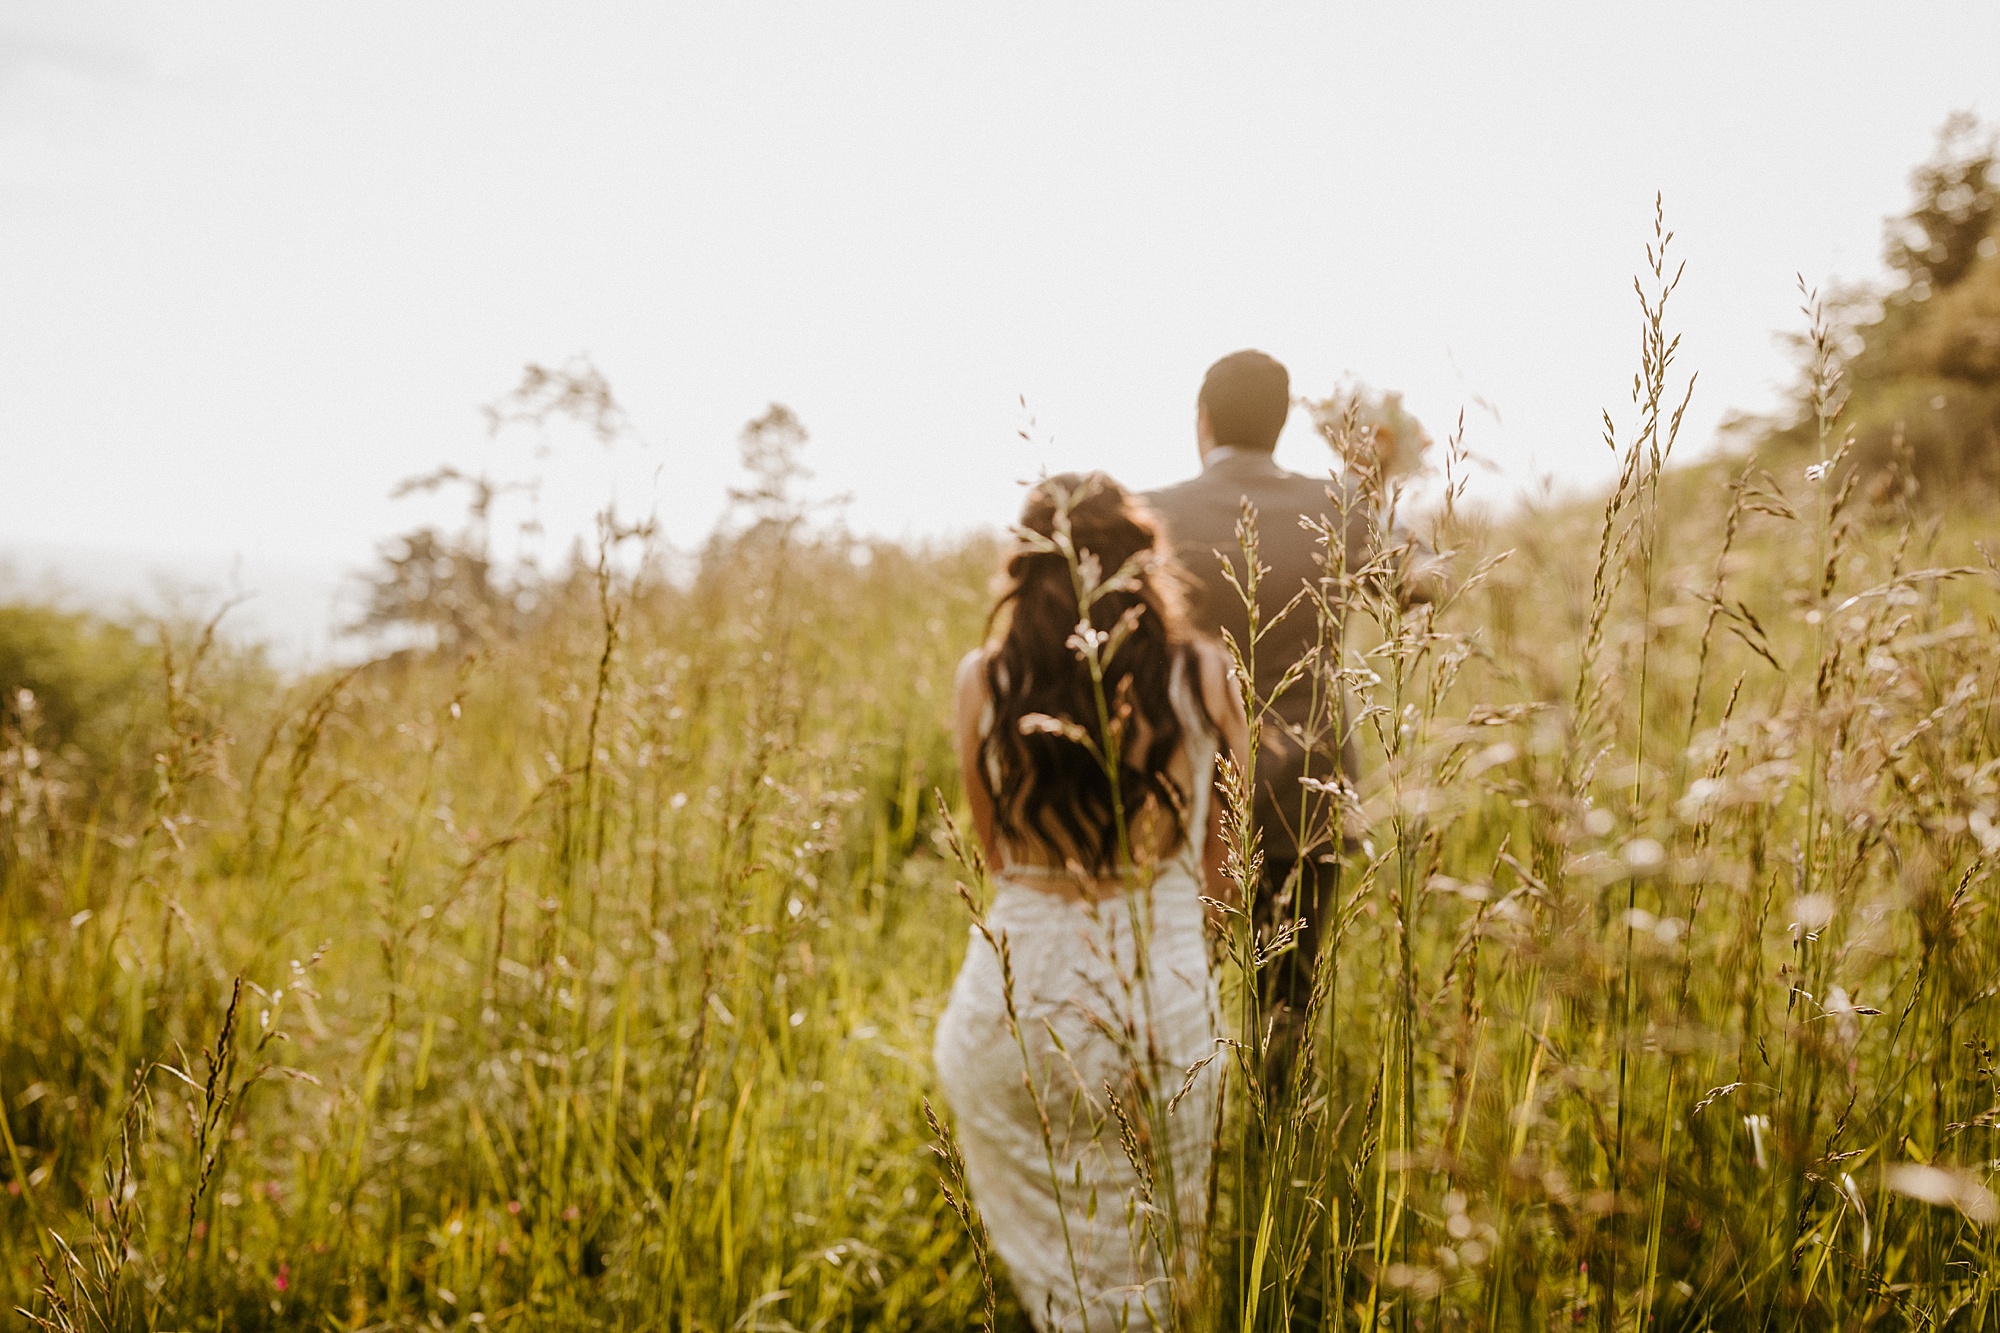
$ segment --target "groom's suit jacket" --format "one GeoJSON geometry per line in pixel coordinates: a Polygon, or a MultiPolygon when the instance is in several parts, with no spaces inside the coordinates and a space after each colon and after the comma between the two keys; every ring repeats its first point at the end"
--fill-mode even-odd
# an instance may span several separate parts
{"type": "MultiPolygon", "coordinates": [[[[1322,577],[1320,539],[1301,524],[1302,517],[1324,518],[1339,530],[1342,482],[1286,472],[1268,453],[1218,448],[1200,476],[1144,496],[1195,583],[1188,608],[1196,630],[1216,638],[1226,630],[1248,657],[1249,618],[1240,596],[1224,576],[1219,551],[1240,572],[1244,562],[1236,528],[1245,499],[1255,508],[1260,560],[1268,568],[1257,597],[1261,620],[1270,627],[1254,653],[1257,697],[1269,698],[1288,669],[1313,647],[1319,632],[1313,606],[1302,602],[1274,626],[1270,623],[1304,585],[1322,577]]],[[[1260,730],[1255,813],[1267,859],[1274,870],[1295,859],[1302,804],[1301,775],[1330,778],[1336,758],[1351,778],[1355,775],[1355,746],[1342,747],[1323,710],[1312,755],[1281,727],[1267,724],[1260,730]]],[[[1312,719],[1313,682],[1302,679],[1277,698],[1274,711],[1291,727],[1305,731],[1312,719]]],[[[1367,520],[1357,505],[1346,522],[1347,569],[1357,570],[1369,557],[1367,520]]]]}

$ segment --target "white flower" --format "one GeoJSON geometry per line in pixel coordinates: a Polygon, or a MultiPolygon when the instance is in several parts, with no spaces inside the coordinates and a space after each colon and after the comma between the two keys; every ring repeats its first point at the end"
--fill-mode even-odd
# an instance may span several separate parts
{"type": "Polygon", "coordinates": [[[1642,837],[1631,840],[1623,848],[1620,855],[1633,874],[1644,875],[1656,873],[1665,866],[1667,857],[1665,848],[1657,841],[1651,838],[1642,837]]]}
{"type": "Polygon", "coordinates": [[[1816,893],[1801,897],[1795,902],[1792,925],[1809,933],[1821,929],[1832,920],[1835,908],[1834,900],[1828,895],[1816,893]]]}
{"type": "Polygon", "coordinates": [[[2000,855],[2000,825],[1985,809],[1974,809],[1968,817],[1968,827],[1981,844],[1987,855],[2000,855]]]}
{"type": "Polygon", "coordinates": [[[1676,806],[1677,813],[1684,822],[1695,823],[1707,816],[1713,803],[1725,790],[1723,781],[1716,779],[1704,777],[1694,780],[1676,806]]]}
{"type": "Polygon", "coordinates": [[[1974,1222],[1984,1225],[2000,1219],[2000,1201],[1971,1173],[1960,1168],[1947,1168],[1925,1164],[1905,1163],[1890,1166],[1884,1170],[1884,1184],[1890,1189],[1911,1198],[1938,1206],[1954,1206],[1974,1222]]]}

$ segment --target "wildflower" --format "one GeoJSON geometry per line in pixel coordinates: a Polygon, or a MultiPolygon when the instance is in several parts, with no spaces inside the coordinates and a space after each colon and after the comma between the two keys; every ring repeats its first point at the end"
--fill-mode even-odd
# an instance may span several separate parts
{"type": "Polygon", "coordinates": [[[1986,853],[1990,855],[2000,855],[2000,823],[1996,823],[1995,818],[1984,809],[1974,809],[1968,817],[1967,823],[1969,829],[1980,842],[1986,853]]]}
{"type": "Polygon", "coordinates": [[[1911,1198],[1938,1206],[1953,1206],[1974,1222],[1984,1225],[2000,1219],[2000,1201],[1971,1173],[1961,1168],[1947,1168],[1928,1164],[1905,1163],[1890,1166],[1884,1170],[1884,1184],[1890,1189],[1911,1198]]]}
{"type": "Polygon", "coordinates": [[[1714,802],[1724,793],[1724,784],[1720,780],[1703,777],[1690,783],[1685,794],[1676,805],[1676,813],[1684,823],[1698,823],[1710,816],[1714,802]]]}
{"type": "Polygon", "coordinates": [[[1829,895],[1816,893],[1803,896],[1795,902],[1792,927],[1810,934],[1822,928],[1832,920],[1835,906],[1834,901],[1829,895]]]}
{"type": "Polygon", "coordinates": [[[1750,1132],[1752,1138],[1753,1160],[1759,1172],[1769,1168],[1764,1149],[1764,1134],[1771,1124],[1768,1116],[1754,1114],[1743,1116],[1743,1122],[1750,1132]]]}
{"type": "Polygon", "coordinates": [[[1621,850],[1621,857],[1634,875],[1646,875],[1656,873],[1663,868],[1666,862],[1666,852],[1662,844],[1652,838],[1640,837],[1630,841],[1621,850]]]}
{"type": "Polygon", "coordinates": [[[285,1292],[289,1286],[289,1264],[281,1263],[274,1280],[274,1287],[279,1292],[285,1292]]]}

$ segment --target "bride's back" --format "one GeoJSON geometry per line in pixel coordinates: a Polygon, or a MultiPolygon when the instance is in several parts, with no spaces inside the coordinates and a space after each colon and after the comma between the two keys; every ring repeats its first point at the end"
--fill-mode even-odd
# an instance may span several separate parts
{"type": "Polygon", "coordinates": [[[984,840],[1000,862],[1018,871],[1054,872],[1081,883],[1117,883],[1132,872],[1164,861],[1188,846],[1195,790],[1207,780],[1191,750],[1212,753],[1214,726],[1203,703],[1201,658],[1184,625],[1180,575],[1150,515],[1106,475],[1049,478],[1032,492],[999,588],[986,647],[968,656],[960,675],[961,745],[967,757],[967,783],[984,840]]]}
{"type": "Polygon", "coordinates": [[[1206,1221],[1209,1136],[1216,1104],[1216,994],[1205,926],[1204,897],[1228,897],[1214,855],[1210,793],[1219,731],[1232,749],[1248,743],[1216,649],[1193,642],[1182,629],[1173,573],[1148,516],[1106,477],[1055,477],[1031,494],[1018,545],[1005,570],[987,646],[968,654],[958,672],[958,732],[967,799],[998,876],[975,924],[933,1044],[939,1086],[952,1106],[970,1190],[1024,1305],[1045,1330],[1142,1326],[1170,1308],[1206,1221]],[[1127,1109],[1149,1127],[1143,1180],[1117,1129],[1127,1109]]]}

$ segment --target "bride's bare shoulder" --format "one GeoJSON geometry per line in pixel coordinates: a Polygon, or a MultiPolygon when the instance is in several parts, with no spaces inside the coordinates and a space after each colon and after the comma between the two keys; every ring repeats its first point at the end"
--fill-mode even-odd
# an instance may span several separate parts
{"type": "Polygon", "coordinates": [[[1242,713],[1241,699],[1233,684],[1231,660],[1222,645],[1202,638],[1195,643],[1195,652],[1199,667],[1200,685],[1203,702],[1210,715],[1218,719],[1240,717],[1242,713]]]}
{"type": "Polygon", "coordinates": [[[1229,661],[1226,651],[1221,644],[1206,638],[1196,638],[1192,645],[1204,691],[1214,686],[1226,685],[1229,673],[1229,661]]]}
{"type": "Polygon", "coordinates": [[[987,701],[988,692],[986,666],[990,656],[990,649],[981,645],[969,651],[961,659],[956,669],[953,692],[956,709],[962,721],[969,717],[975,717],[987,701]]]}
{"type": "Polygon", "coordinates": [[[985,669],[991,650],[983,645],[970,650],[960,659],[955,672],[955,692],[962,694],[969,689],[985,690],[985,669]]]}

